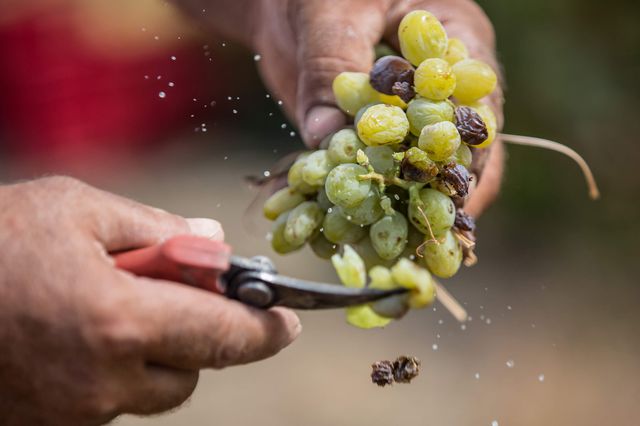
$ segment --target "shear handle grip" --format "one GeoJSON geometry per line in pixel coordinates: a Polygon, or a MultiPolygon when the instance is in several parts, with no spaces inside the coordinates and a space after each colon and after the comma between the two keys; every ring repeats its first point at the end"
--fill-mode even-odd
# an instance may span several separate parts
{"type": "Polygon", "coordinates": [[[225,243],[191,235],[184,235],[171,238],[157,245],[116,254],[114,258],[117,267],[139,276],[172,281],[182,283],[220,293],[218,282],[219,275],[229,269],[229,261],[232,250],[225,243]]]}

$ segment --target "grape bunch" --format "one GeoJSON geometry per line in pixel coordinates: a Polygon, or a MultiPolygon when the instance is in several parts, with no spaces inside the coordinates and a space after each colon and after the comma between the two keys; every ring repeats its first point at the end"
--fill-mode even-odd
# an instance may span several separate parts
{"type": "Polygon", "coordinates": [[[402,56],[389,55],[378,58],[369,73],[343,72],[334,79],[333,90],[337,105],[353,119],[353,124],[328,137],[316,151],[302,153],[288,171],[287,186],[273,194],[264,204],[264,215],[273,222],[271,244],[276,252],[283,254],[297,250],[308,244],[317,256],[331,260],[343,284],[352,287],[365,287],[369,275],[369,287],[383,289],[403,287],[410,289],[408,293],[346,310],[348,323],[365,328],[383,326],[393,319],[402,317],[409,309],[428,306],[435,299],[435,283],[433,277],[448,278],[456,274],[462,263],[474,264],[475,222],[463,209],[473,175],[469,171],[474,149],[487,148],[495,139],[497,123],[492,110],[480,100],[492,93],[497,83],[496,74],[489,65],[469,57],[465,45],[458,39],[448,37],[441,23],[430,12],[418,10],[409,13],[402,19],[398,31],[402,56]]]}

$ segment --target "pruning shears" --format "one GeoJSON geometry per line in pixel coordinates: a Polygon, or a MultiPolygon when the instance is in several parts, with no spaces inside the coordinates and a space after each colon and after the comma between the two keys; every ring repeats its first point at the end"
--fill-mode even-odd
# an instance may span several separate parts
{"type": "Polygon", "coordinates": [[[381,290],[368,288],[351,288],[340,285],[303,280],[278,274],[271,260],[265,256],[257,256],[250,258],[239,257],[231,254],[231,247],[223,242],[210,240],[199,236],[184,235],[171,238],[157,245],[116,254],[115,258],[116,266],[136,275],[179,282],[218,293],[252,306],[265,309],[275,306],[283,306],[296,309],[332,309],[364,304],[406,292],[406,289],[381,290]]]}

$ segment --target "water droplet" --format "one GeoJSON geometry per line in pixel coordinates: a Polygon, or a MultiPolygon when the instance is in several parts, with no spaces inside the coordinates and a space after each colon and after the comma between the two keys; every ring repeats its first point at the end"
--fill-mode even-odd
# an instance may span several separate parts
{"type": "Polygon", "coordinates": [[[231,101],[233,99],[231,98],[233,97],[229,96],[226,98],[231,101]]]}
{"type": "Polygon", "coordinates": [[[169,58],[173,61],[176,61],[177,57],[176,56],[172,56],[169,58]]]}
{"type": "Polygon", "coordinates": [[[270,98],[271,97],[270,94],[266,94],[265,96],[266,98],[270,98]]]}
{"type": "Polygon", "coordinates": [[[283,105],[283,101],[280,100],[276,103],[279,105],[283,105]]]}
{"type": "Polygon", "coordinates": [[[228,156],[224,156],[224,160],[227,160],[228,158],[228,156]]]}
{"type": "Polygon", "coordinates": [[[443,319],[439,319],[438,322],[439,325],[442,325],[444,323],[443,319]]]}
{"type": "Polygon", "coordinates": [[[465,329],[466,331],[466,324],[461,324],[460,327],[460,329],[464,331],[465,329]]]}
{"type": "Polygon", "coordinates": [[[159,36],[155,35],[157,36],[154,36],[154,38],[155,40],[159,40],[159,36]]]}
{"type": "Polygon", "coordinates": [[[226,47],[226,42],[222,42],[221,45],[222,47],[226,47]]]}
{"type": "Polygon", "coordinates": [[[174,82],[169,82],[168,85],[170,87],[174,87],[175,86],[174,82]]]}
{"type": "Polygon", "coordinates": [[[269,177],[271,175],[270,171],[267,170],[263,172],[263,174],[265,177],[269,177]]]}
{"type": "Polygon", "coordinates": [[[234,109],[231,111],[235,114],[236,114],[239,112],[235,109],[234,109]]]}
{"type": "Polygon", "coordinates": [[[493,420],[491,423],[491,426],[499,426],[499,424],[497,420],[493,420]]]}
{"type": "Polygon", "coordinates": [[[506,366],[509,368],[513,368],[515,364],[516,363],[512,360],[510,359],[506,361],[506,366]]]}
{"type": "Polygon", "coordinates": [[[144,75],[144,79],[147,80],[150,78],[149,75],[144,75]]]}
{"type": "Polygon", "coordinates": [[[432,350],[435,351],[439,350],[438,349],[438,345],[437,344],[433,344],[432,346],[432,350]]]}
{"type": "Polygon", "coordinates": [[[156,78],[157,80],[161,80],[162,78],[161,74],[160,76],[159,74],[156,78]]]}
{"type": "Polygon", "coordinates": [[[214,107],[216,105],[216,101],[211,101],[210,104],[211,107],[214,107]]]}
{"type": "Polygon", "coordinates": [[[538,377],[538,381],[543,382],[544,382],[545,378],[545,375],[543,374],[539,374],[538,377]]]}
{"type": "Polygon", "coordinates": [[[159,97],[163,99],[166,97],[166,93],[164,91],[160,91],[158,94],[159,97]]]}
{"type": "Polygon", "coordinates": [[[479,373],[475,373],[474,376],[474,378],[478,380],[480,379],[480,375],[479,373]]]}
{"type": "Polygon", "coordinates": [[[142,32],[146,32],[147,31],[146,27],[142,27],[141,30],[142,32]]]}
{"type": "Polygon", "coordinates": [[[486,320],[486,324],[489,325],[490,325],[492,321],[490,320],[492,319],[488,318],[486,320]]]}
{"type": "Polygon", "coordinates": [[[288,134],[292,137],[295,137],[296,133],[293,131],[292,131],[288,134]]]}
{"type": "Polygon", "coordinates": [[[286,123],[282,123],[281,126],[282,129],[285,129],[287,127],[286,123]]]}
{"type": "Polygon", "coordinates": [[[261,60],[261,55],[259,54],[255,54],[254,57],[254,61],[256,61],[256,62],[261,60]]]}
{"type": "Polygon", "coordinates": [[[507,309],[510,310],[512,310],[512,306],[511,305],[507,305],[507,309]]]}
{"type": "Polygon", "coordinates": [[[273,238],[273,234],[270,232],[268,232],[265,237],[267,241],[271,241],[273,238]]]}

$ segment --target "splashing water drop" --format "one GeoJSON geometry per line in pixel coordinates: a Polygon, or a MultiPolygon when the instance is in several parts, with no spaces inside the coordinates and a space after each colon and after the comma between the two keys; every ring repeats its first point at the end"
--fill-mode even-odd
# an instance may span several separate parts
{"type": "Polygon", "coordinates": [[[253,59],[255,60],[253,61],[257,61],[256,62],[261,60],[261,55],[259,54],[255,54],[253,59]]]}
{"type": "Polygon", "coordinates": [[[491,423],[491,426],[499,426],[499,424],[497,420],[493,420],[491,423]]]}
{"type": "Polygon", "coordinates": [[[170,87],[174,87],[175,86],[174,82],[169,82],[168,85],[170,87]]]}
{"type": "Polygon", "coordinates": [[[164,99],[166,97],[166,93],[164,91],[160,91],[158,94],[159,98],[164,99]]]}
{"type": "Polygon", "coordinates": [[[513,368],[515,364],[516,363],[512,360],[510,359],[506,361],[506,366],[509,368],[513,368]]]}
{"type": "Polygon", "coordinates": [[[177,57],[176,56],[172,56],[169,58],[173,61],[176,61],[177,57]]]}
{"type": "Polygon", "coordinates": [[[295,137],[296,135],[297,134],[293,131],[292,131],[288,134],[292,137],[295,137]]]}
{"type": "Polygon", "coordinates": [[[432,350],[435,351],[439,350],[438,349],[438,345],[437,344],[433,344],[432,346],[432,350]]]}
{"type": "Polygon", "coordinates": [[[475,373],[474,376],[474,378],[478,380],[480,379],[480,375],[479,373],[475,373]]]}
{"type": "Polygon", "coordinates": [[[545,378],[545,375],[543,374],[539,374],[538,377],[538,381],[543,382],[544,382],[545,378]]]}

